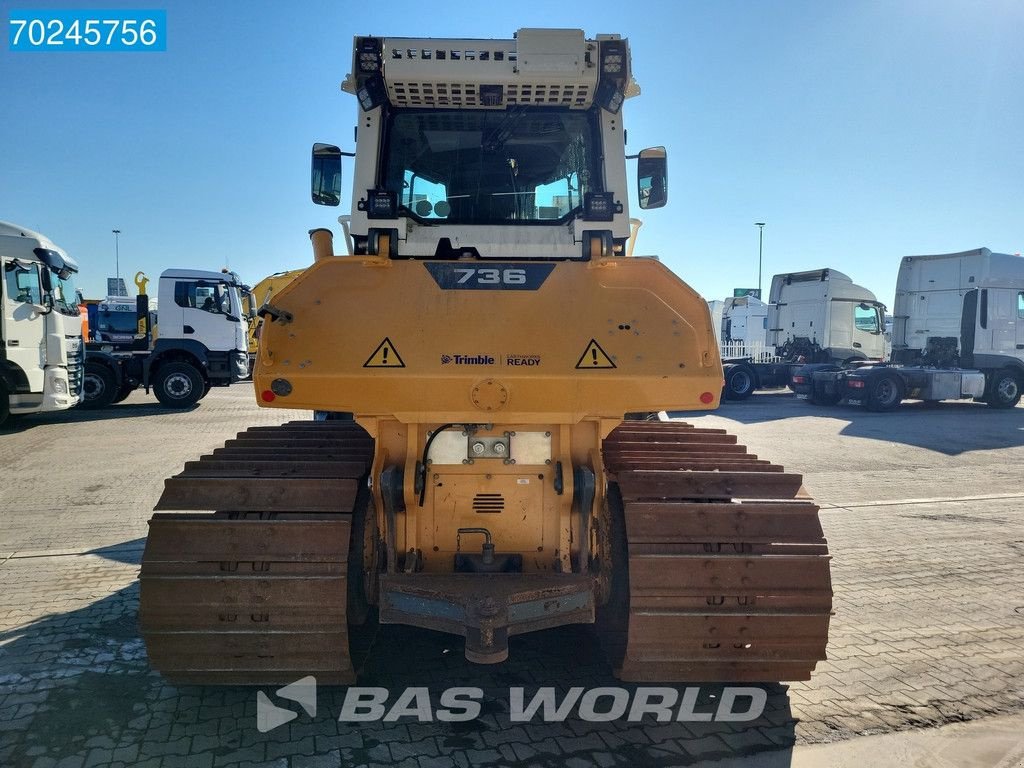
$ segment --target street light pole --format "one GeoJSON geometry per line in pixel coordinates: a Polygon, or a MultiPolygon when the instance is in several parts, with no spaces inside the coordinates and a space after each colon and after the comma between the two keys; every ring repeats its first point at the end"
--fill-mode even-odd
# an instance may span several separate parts
{"type": "Polygon", "coordinates": [[[758,274],[758,289],[759,299],[763,300],[761,297],[762,273],[763,236],[763,228],[766,224],[763,222],[755,222],[755,226],[759,226],[759,251],[758,274]]]}
{"type": "Polygon", "coordinates": [[[119,234],[122,232],[118,229],[113,229],[112,232],[115,236],[115,269],[116,285],[120,285],[119,276],[119,234]]]}

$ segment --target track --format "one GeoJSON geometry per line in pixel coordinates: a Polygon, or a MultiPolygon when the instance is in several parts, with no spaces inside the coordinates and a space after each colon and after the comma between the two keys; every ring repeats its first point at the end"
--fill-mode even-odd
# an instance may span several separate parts
{"type": "Polygon", "coordinates": [[[156,514],[152,517],[141,569],[140,625],[152,666],[177,684],[283,684],[313,673],[321,683],[354,683],[348,640],[349,555],[354,513],[365,511],[364,478],[372,458],[373,442],[361,427],[349,422],[294,422],[277,427],[253,427],[198,461],[187,463],[182,473],[167,480],[157,510],[213,510],[204,514],[156,514]]]}
{"type": "MultiPolygon", "coordinates": [[[[355,681],[348,645],[349,612],[362,605],[362,525],[354,525],[366,509],[365,478],[373,453],[372,439],[353,422],[295,422],[281,426],[251,428],[169,479],[156,510],[212,510],[205,513],[156,513],[152,519],[141,568],[140,624],[152,665],[171,681],[180,684],[277,684],[313,673],[321,683],[349,684],[355,681]],[[348,563],[352,543],[358,562],[348,563]]],[[[681,423],[623,422],[602,445],[608,475],[613,562],[629,562],[611,575],[611,599],[598,627],[610,647],[618,676],[631,682],[805,680],[825,654],[832,597],[828,553],[815,506],[803,493],[801,477],[750,454],[723,430],[698,429],[681,423]]]]}
{"type": "Polygon", "coordinates": [[[628,580],[620,570],[613,578],[611,616],[603,629],[611,633],[616,672],[623,680],[643,682],[664,681],[779,681],[808,679],[817,662],[825,658],[832,595],[828,551],[815,506],[802,491],[801,477],[750,454],[723,430],[699,429],[681,423],[624,422],[603,443],[604,462],[612,484],[609,494],[613,538],[624,529],[628,550],[628,580]]]}

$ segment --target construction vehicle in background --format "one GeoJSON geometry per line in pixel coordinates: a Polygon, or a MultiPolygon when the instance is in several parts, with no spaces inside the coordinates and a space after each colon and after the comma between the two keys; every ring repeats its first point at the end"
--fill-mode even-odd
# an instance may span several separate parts
{"type": "Polygon", "coordinates": [[[723,349],[740,327],[744,353],[736,357],[723,356],[725,382],[723,397],[729,400],[744,400],[757,390],[791,387],[792,375],[809,363],[825,364],[835,369],[859,365],[869,361],[881,361],[885,354],[884,322],[885,308],[868,289],[853,283],[850,277],[834,269],[825,269],[775,275],[772,280],[768,305],[749,298],[727,300],[723,315],[723,349]],[[759,347],[755,340],[766,332],[767,347],[759,347]]]}
{"type": "Polygon", "coordinates": [[[249,370],[246,336],[248,317],[243,311],[243,298],[249,291],[236,274],[184,269],[170,269],[163,272],[159,278],[160,338],[154,337],[149,301],[143,281],[136,302],[134,334],[123,334],[123,339],[87,343],[83,408],[103,408],[121,401],[141,385],[148,392],[152,388],[161,404],[167,407],[181,409],[190,407],[203,398],[215,386],[227,386],[246,377],[249,370]]]}
{"type": "Polygon", "coordinates": [[[243,310],[249,318],[247,336],[250,373],[256,357],[260,327],[262,320],[256,313],[259,308],[270,301],[281,290],[303,272],[305,268],[293,270],[278,272],[268,276],[255,284],[252,288],[250,293],[243,294],[243,310]]]}
{"type": "Polygon", "coordinates": [[[876,412],[893,410],[906,398],[930,401],[972,399],[1000,409],[1016,407],[1024,390],[1024,260],[1018,255],[994,253],[985,247],[966,252],[904,257],[898,274],[895,297],[891,363],[844,369],[828,365],[809,365],[798,371],[793,381],[796,392],[816,404],[856,403],[876,412]]]}
{"type": "MultiPolygon", "coordinates": [[[[656,259],[626,256],[630,230],[626,159],[636,158],[639,208],[656,209],[667,201],[667,156],[662,146],[626,156],[622,101],[636,94],[627,41],[613,34],[587,39],[581,30],[521,29],[513,40],[355,38],[352,74],[342,86],[359,100],[350,240],[337,256],[328,229],[311,232],[315,263],[259,310],[264,319],[253,383],[261,406],[353,413],[352,421],[302,421],[249,429],[168,479],[150,526],[141,569],[140,622],[151,664],[173,682],[265,684],[313,673],[319,682],[353,682],[348,629],[371,618],[465,636],[465,657],[480,664],[503,661],[513,635],[570,624],[594,624],[622,680],[758,681],[806,679],[825,653],[832,596],[828,552],[814,503],[802,492],[801,478],[751,454],[726,432],[675,422],[624,420],[625,414],[715,408],[722,385],[722,369],[706,302],[656,259]]],[[[341,196],[341,150],[320,143],[313,148],[313,200],[338,206],[341,196]]]]}
{"type": "Polygon", "coordinates": [[[83,369],[82,321],[79,308],[80,297],[74,286],[74,275],[79,271],[76,262],[64,251],[43,235],[7,222],[0,222],[0,427],[12,417],[33,413],[67,409],[77,404],[81,396],[83,369]]]}

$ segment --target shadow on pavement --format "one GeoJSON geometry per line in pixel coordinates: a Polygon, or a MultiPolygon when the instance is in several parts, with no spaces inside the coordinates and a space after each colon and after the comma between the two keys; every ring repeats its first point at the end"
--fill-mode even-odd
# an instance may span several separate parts
{"type": "MultiPolygon", "coordinates": [[[[482,689],[481,715],[469,722],[422,721],[406,716],[395,722],[338,723],[348,688],[320,688],[315,718],[299,710],[292,722],[263,734],[256,729],[256,688],[191,686],[175,688],[150,669],[137,627],[138,584],[133,584],[81,609],[51,616],[0,634],[0,686],[5,692],[0,711],[0,764],[7,766],[51,765],[67,757],[83,758],[84,764],[144,764],[153,759],[191,766],[245,765],[274,761],[276,765],[293,765],[498,766],[557,768],[564,766],[685,766],[711,760],[722,766],[790,766],[795,724],[784,685],[764,685],[768,702],[762,715],[752,722],[656,722],[651,714],[638,721],[586,722],[574,708],[562,722],[511,722],[509,690],[522,687],[527,703],[539,688],[552,687],[559,702],[573,686],[625,688],[633,696],[636,686],[619,683],[598,651],[589,627],[568,627],[512,638],[510,661],[488,667],[465,661],[460,638],[401,626],[383,626],[375,633],[361,632],[359,685],[387,688],[389,710],[407,688],[425,688],[435,714],[443,708],[441,692],[456,685],[482,689]]],[[[693,712],[715,712],[722,690],[721,684],[689,685],[700,690],[693,712]]],[[[264,692],[281,706],[290,706],[267,687],[264,692]]],[[[136,551],[137,547],[121,545],[106,554],[136,551]]],[[[606,711],[611,701],[605,697],[593,710],[606,711]]],[[[669,686],[682,695],[686,686],[669,686]]]]}
{"type": "Polygon", "coordinates": [[[140,538],[114,545],[90,550],[83,554],[96,555],[112,561],[129,564],[140,564],[146,540],[144,536],[140,538]]]}
{"type": "Polygon", "coordinates": [[[77,407],[62,411],[54,411],[43,413],[21,415],[0,427],[0,434],[23,432],[37,425],[57,423],[82,423],[142,417],[165,416],[172,416],[179,413],[191,411],[201,407],[201,403],[186,409],[175,410],[164,407],[154,398],[152,402],[138,403],[120,403],[103,409],[91,410],[82,409],[77,407]]]}
{"type": "Polygon", "coordinates": [[[891,412],[877,413],[856,405],[815,406],[789,393],[756,393],[747,400],[736,402],[725,401],[718,411],[668,412],[669,418],[687,421],[703,416],[715,416],[744,424],[765,423],[787,418],[816,417],[848,422],[840,431],[841,435],[905,444],[953,456],[967,452],[1024,446],[1024,407],[1009,409],[996,409],[981,403],[955,401],[934,403],[907,401],[891,412]],[[971,419],[969,429],[965,429],[965,415],[971,419]]]}

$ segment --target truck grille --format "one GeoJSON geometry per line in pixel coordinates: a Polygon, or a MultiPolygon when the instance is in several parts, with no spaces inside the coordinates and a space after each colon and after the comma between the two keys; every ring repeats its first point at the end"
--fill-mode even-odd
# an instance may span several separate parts
{"type": "Polygon", "coordinates": [[[84,367],[85,345],[78,337],[66,337],[66,344],[68,363],[68,378],[71,397],[77,398],[81,394],[84,377],[84,367]]]}

